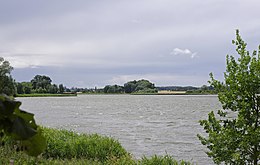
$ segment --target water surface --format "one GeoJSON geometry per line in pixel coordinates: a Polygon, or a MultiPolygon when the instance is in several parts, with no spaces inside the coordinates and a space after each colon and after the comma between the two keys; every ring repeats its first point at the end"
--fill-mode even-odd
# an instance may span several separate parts
{"type": "Polygon", "coordinates": [[[206,147],[202,146],[197,137],[197,133],[203,133],[203,129],[198,122],[201,119],[206,119],[209,112],[213,110],[217,110],[221,107],[216,96],[178,96],[166,95],[168,96],[156,95],[80,95],[77,97],[66,97],[18,98],[22,103],[22,108],[35,114],[36,121],[41,125],[58,128],[63,128],[79,132],[90,133],[96,133],[112,137],[119,140],[124,147],[138,159],[143,155],[150,156],[155,154],[162,155],[169,154],[179,160],[184,159],[200,164],[213,164],[205,153],[206,147]]]}

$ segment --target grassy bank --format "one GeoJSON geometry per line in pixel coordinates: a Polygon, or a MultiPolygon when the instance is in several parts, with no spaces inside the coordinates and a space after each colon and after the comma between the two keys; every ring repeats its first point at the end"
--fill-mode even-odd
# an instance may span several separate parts
{"type": "Polygon", "coordinates": [[[16,97],[64,97],[77,96],[77,94],[71,93],[67,94],[17,94],[16,97]]]}
{"type": "Polygon", "coordinates": [[[159,164],[164,165],[168,165],[172,164],[175,165],[182,164],[180,165],[191,164],[183,161],[177,161],[170,156],[154,156],[149,158],[145,157],[139,160],[134,159],[121,145],[118,141],[108,137],[104,137],[96,134],[91,135],[83,134],[79,134],[69,131],[63,130],[59,130],[47,128],[43,128],[43,132],[47,140],[47,147],[45,151],[40,156],[36,157],[32,157],[27,155],[23,152],[19,152],[15,151],[14,147],[14,142],[9,139],[3,141],[4,145],[0,149],[0,164],[9,164],[11,159],[15,164],[55,164],[59,165],[68,164],[77,164],[82,165],[80,164],[102,165],[100,164],[109,165],[113,164],[118,165],[155,165],[159,164]]]}

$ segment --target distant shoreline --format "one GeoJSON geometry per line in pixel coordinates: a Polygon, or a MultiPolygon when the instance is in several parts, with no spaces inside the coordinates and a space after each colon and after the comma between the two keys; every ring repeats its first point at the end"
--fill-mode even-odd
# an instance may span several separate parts
{"type": "Polygon", "coordinates": [[[75,93],[66,93],[64,94],[18,94],[14,97],[66,97],[77,96],[77,94],[75,93]]]}
{"type": "Polygon", "coordinates": [[[156,93],[149,93],[141,92],[125,93],[76,93],[79,95],[217,95],[216,93],[204,92],[195,92],[179,91],[159,91],[156,93]]]}
{"type": "Polygon", "coordinates": [[[204,93],[190,92],[192,93],[185,91],[158,91],[158,93],[137,93],[139,92],[135,93],[73,93],[55,94],[18,94],[14,97],[74,97],[80,95],[184,95],[182,96],[189,95],[215,95],[217,94],[209,93],[204,93]]]}

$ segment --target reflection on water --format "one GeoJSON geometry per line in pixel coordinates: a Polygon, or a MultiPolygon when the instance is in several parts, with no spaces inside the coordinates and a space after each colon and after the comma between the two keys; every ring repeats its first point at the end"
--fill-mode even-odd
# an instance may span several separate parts
{"type": "Polygon", "coordinates": [[[23,103],[22,108],[30,112],[34,113],[37,121],[41,125],[72,130],[79,132],[90,133],[97,133],[113,137],[119,140],[124,147],[138,159],[143,155],[150,156],[156,154],[161,155],[168,154],[173,156],[177,159],[191,160],[193,162],[201,164],[212,164],[212,162],[205,153],[205,147],[201,145],[196,134],[204,132],[198,122],[201,119],[206,119],[209,112],[213,110],[218,110],[220,106],[216,96],[160,96],[152,95],[148,96],[132,95],[83,95],[78,97],[46,98],[17,98],[23,103]]]}

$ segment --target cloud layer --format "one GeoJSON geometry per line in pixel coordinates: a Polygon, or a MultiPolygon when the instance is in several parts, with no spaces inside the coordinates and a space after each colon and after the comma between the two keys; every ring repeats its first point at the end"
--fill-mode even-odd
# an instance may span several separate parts
{"type": "Polygon", "coordinates": [[[260,37],[260,21],[259,14],[260,2],[256,0],[242,1],[233,0],[227,1],[222,0],[202,1],[185,0],[181,1],[164,0],[160,1],[154,0],[150,1],[146,0],[120,1],[113,0],[109,1],[90,1],[78,0],[72,1],[52,0],[38,1],[29,0],[25,2],[10,0],[10,1],[0,1],[0,55],[9,60],[14,68],[13,76],[19,81],[28,80],[36,74],[48,74],[58,83],[66,82],[68,86],[81,86],[86,87],[103,86],[109,83],[120,83],[126,77],[147,78],[161,85],[195,85],[199,86],[207,83],[208,72],[214,72],[218,75],[222,74],[225,68],[225,56],[229,53],[234,53],[234,48],[231,44],[231,40],[235,38],[235,29],[239,28],[243,37],[249,44],[251,49],[256,48],[260,37]]]}

